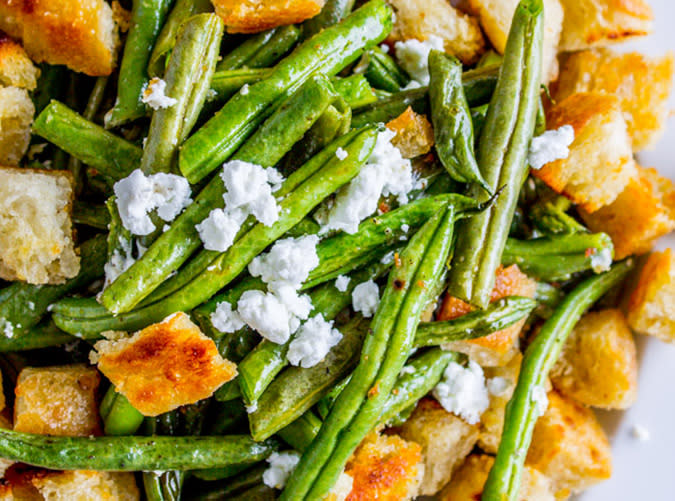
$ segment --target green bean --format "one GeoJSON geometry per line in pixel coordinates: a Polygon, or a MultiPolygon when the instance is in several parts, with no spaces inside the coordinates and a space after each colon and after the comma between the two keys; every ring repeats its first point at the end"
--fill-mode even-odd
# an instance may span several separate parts
{"type": "Polygon", "coordinates": [[[109,214],[105,207],[100,205],[93,205],[76,199],[73,203],[72,216],[71,216],[74,223],[83,225],[102,230],[106,229],[109,222],[109,214]]]}
{"type": "Polygon", "coordinates": [[[251,464],[237,464],[228,466],[216,468],[197,470],[190,472],[193,476],[201,480],[208,481],[214,481],[226,479],[237,475],[250,468],[251,464]]]}
{"type": "Polygon", "coordinates": [[[488,193],[492,191],[482,176],[475,157],[474,148],[474,136],[473,125],[469,108],[462,86],[462,64],[455,58],[448,57],[441,51],[431,50],[429,57],[429,68],[430,74],[429,95],[435,140],[436,151],[441,162],[451,177],[457,181],[467,183],[476,183],[488,193]]]}
{"type": "Polygon", "coordinates": [[[105,435],[116,436],[133,435],[139,429],[143,422],[145,416],[132,406],[126,397],[115,390],[114,386],[110,386],[103,399],[100,405],[100,415],[103,422],[105,435]]]}
{"type": "Polygon", "coordinates": [[[310,410],[297,419],[277,432],[277,435],[294,449],[301,452],[307,449],[318,432],[321,426],[321,420],[310,410]]]}
{"type": "Polygon", "coordinates": [[[143,472],[142,475],[144,493],[146,501],[179,501],[181,498],[182,485],[184,480],[184,472],[180,472],[172,470],[161,472],[143,472]]]}
{"type": "Polygon", "coordinates": [[[57,328],[55,324],[50,320],[44,320],[31,328],[15,329],[13,336],[11,338],[4,336],[0,337],[0,353],[24,351],[63,345],[76,339],[57,328]]]}
{"type": "Polygon", "coordinates": [[[583,233],[587,233],[588,229],[586,228],[567,213],[572,203],[565,197],[559,196],[551,200],[542,201],[531,206],[528,215],[534,226],[540,231],[548,235],[564,234],[583,233]]]}
{"type": "Polygon", "coordinates": [[[242,473],[225,481],[209,483],[208,485],[201,485],[197,488],[189,489],[190,492],[186,492],[186,499],[190,501],[219,501],[225,499],[231,499],[231,497],[263,483],[262,477],[264,472],[268,466],[266,462],[248,469],[242,473]]]}
{"type": "Polygon", "coordinates": [[[214,14],[198,14],[184,23],[177,35],[175,46],[168,61],[165,77],[167,97],[175,99],[175,103],[169,107],[156,109],[153,113],[140,167],[147,174],[171,171],[179,146],[190,132],[206,99],[207,92],[210,88],[211,77],[215,70],[216,61],[224,28],[222,20],[214,14]]]}
{"type": "Polygon", "coordinates": [[[243,68],[253,68],[246,63],[251,58],[266,44],[273,38],[278,29],[273,27],[273,29],[259,33],[249,37],[239,45],[221,58],[217,65],[216,70],[217,72],[235,70],[243,68]]]}
{"type": "Polygon", "coordinates": [[[544,305],[553,308],[559,304],[564,295],[562,290],[550,284],[543,282],[538,282],[536,287],[534,299],[541,305],[544,305]]]}
{"type": "Polygon", "coordinates": [[[479,138],[481,134],[484,127],[487,116],[489,105],[485,104],[471,109],[471,117],[474,130],[474,134],[476,138],[479,138]]]}
{"type": "Polygon", "coordinates": [[[481,57],[476,67],[479,68],[483,68],[493,66],[497,66],[502,64],[503,58],[501,55],[492,49],[485,52],[481,57]]]}
{"type": "Polygon", "coordinates": [[[518,496],[522,471],[526,455],[531,441],[533,429],[538,418],[537,405],[535,401],[536,392],[542,390],[568,336],[584,312],[609,290],[623,280],[632,267],[631,260],[614,265],[609,272],[589,278],[576,287],[555,310],[525,351],[517,384],[512,397],[506,407],[503,433],[496,458],[485,485],[482,498],[485,501],[515,500],[518,496]]]}
{"type": "Polygon", "coordinates": [[[281,98],[294,92],[313,75],[319,73],[331,77],[359,56],[360,52],[381,41],[391,28],[391,9],[381,0],[372,0],[346,18],[340,25],[326,29],[305,42],[276,66],[268,78],[252,86],[247,95],[237,94],[204,126],[184,143],[180,153],[179,166],[184,176],[192,183],[198,182],[228,158],[248,136],[256,130],[264,118],[270,114],[281,98]]]}
{"type": "Polygon", "coordinates": [[[338,23],[348,15],[352,10],[356,0],[327,0],[319,14],[303,23],[304,35],[307,38],[312,36],[318,33],[322,30],[338,23]]]}
{"type": "Polygon", "coordinates": [[[302,35],[302,29],[295,25],[289,25],[276,28],[251,37],[225,56],[217,65],[217,71],[238,69],[243,67],[250,68],[265,68],[274,64],[294,47],[302,35]]]}
{"type": "Polygon", "coordinates": [[[338,383],[333,386],[328,392],[319,399],[316,405],[317,411],[322,419],[325,419],[338,396],[348,383],[351,376],[349,376],[344,379],[338,383]]]}
{"type": "Polygon", "coordinates": [[[351,75],[345,78],[337,78],[331,79],[334,85],[336,90],[345,100],[348,105],[352,108],[358,108],[377,101],[377,99],[369,83],[363,75],[351,75]]]}
{"type": "Polygon", "coordinates": [[[68,71],[65,66],[47,64],[45,63],[39,65],[40,73],[37,83],[37,87],[32,93],[32,99],[35,107],[35,111],[38,116],[52,100],[58,100],[63,99],[65,88],[68,81],[67,75],[68,71]]]}
{"type": "Polygon", "coordinates": [[[33,125],[33,132],[43,137],[85,164],[94,168],[100,173],[115,181],[126,177],[137,167],[142,155],[141,149],[129,142],[105,130],[101,127],[85,119],[58,101],[52,101],[40,114],[36,119],[33,125]]]}
{"type": "Polygon", "coordinates": [[[274,489],[263,484],[249,489],[233,497],[229,498],[229,501],[275,501],[277,498],[277,491],[274,489]]]}
{"type": "MultiPolygon", "coordinates": [[[[359,68],[365,67],[364,76],[373,87],[379,89],[394,93],[400,91],[410,82],[410,78],[398,65],[390,55],[386,54],[380,47],[374,47],[365,53],[358,65],[359,68]]],[[[461,82],[461,68],[460,70],[460,84],[461,82]]]]}
{"type": "MultiPolygon", "coordinates": [[[[486,122],[478,147],[478,162],[482,174],[493,193],[500,189],[501,193],[496,202],[491,208],[463,223],[458,230],[458,240],[449,276],[448,289],[452,295],[481,308],[487,307],[494,284],[495,274],[504,248],[522,184],[527,173],[527,153],[534,130],[542,63],[543,9],[541,0],[522,0],[515,12],[497,85],[490,104],[486,122]]],[[[469,187],[468,194],[479,200],[485,200],[488,196],[481,187],[469,187]]]]}
{"type": "Polygon", "coordinates": [[[216,435],[221,435],[238,432],[239,429],[247,425],[247,415],[245,407],[241,400],[234,400],[225,402],[214,402],[213,405],[217,406],[210,421],[207,425],[205,430],[207,434],[216,435]]]}
{"type": "Polygon", "coordinates": [[[174,0],[134,0],[131,17],[131,22],[120,67],[118,83],[118,93],[115,105],[106,118],[106,128],[117,127],[145,115],[145,107],[141,100],[143,89],[147,82],[147,67],[153,47],[174,0]]]}

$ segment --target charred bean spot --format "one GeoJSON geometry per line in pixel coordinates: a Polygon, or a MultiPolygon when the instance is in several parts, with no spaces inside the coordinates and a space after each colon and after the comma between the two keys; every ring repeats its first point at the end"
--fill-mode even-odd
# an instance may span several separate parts
{"type": "Polygon", "coordinates": [[[403,280],[397,279],[393,281],[393,283],[395,289],[400,290],[404,289],[405,283],[403,280]]]}

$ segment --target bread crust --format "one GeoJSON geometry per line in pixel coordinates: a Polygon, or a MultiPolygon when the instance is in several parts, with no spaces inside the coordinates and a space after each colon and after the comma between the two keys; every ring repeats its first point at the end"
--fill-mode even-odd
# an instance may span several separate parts
{"type": "Polygon", "coordinates": [[[255,33],[280,26],[298,23],[315,16],[320,12],[326,0],[212,0],[216,13],[222,18],[229,33],[255,33]]]}

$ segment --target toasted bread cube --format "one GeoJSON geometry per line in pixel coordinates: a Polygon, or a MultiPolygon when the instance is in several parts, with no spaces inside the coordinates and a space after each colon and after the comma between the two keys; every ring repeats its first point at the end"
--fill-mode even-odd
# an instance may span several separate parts
{"type": "Polygon", "coordinates": [[[420,445],[405,440],[396,434],[382,435],[372,431],[362,442],[355,451],[347,463],[344,473],[353,479],[351,491],[347,497],[346,501],[363,501],[376,499],[384,501],[401,501],[414,499],[419,493],[420,483],[424,475],[424,467],[420,445]]]}
{"type": "MultiPolygon", "coordinates": [[[[520,0],[469,0],[469,5],[472,10],[478,13],[481,25],[486,34],[496,51],[503,55],[515,11],[520,0]]],[[[563,10],[559,0],[544,0],[544,17],[543,81],[548,82],[557,78],[558,69],[557,52],[563,21],[563,10]]]]}
{"type": "MultiPolygon", "coordinates": [[[[444,349],[461,352],[466,354],[480,365],[485,367],[502,366],[508,363],[518,351],[518,336],[525,322],[524,319],[506,328],[484,337],[466,341],[457,341],[443,345],[444,349]]],[[[506,268],[499,267],[496,274],[496,281],[491,296],[491,303],[508,296],[516,296],[533,297],[537,283],[522,273],[515,264],[506,268]]],[[[440,321],[453,319],[470,312],[475,308],[455,297],[446,294],[437,318],[440,321]]]]}
{"type": "Polygon", "coordinates": [[[615,259],[620,260],[631,255],[640,255],[651,251],[657,239],[675,230],[675,187],[670,179],[660,176],[656,169],[638,167],[638,177],[631,180],[614,202],[590,214],[583,210],[579,211],[582,218],[592,232],[606,232],[611,238],[614,245],[615,259]]]}
{"type": "MultiPolygon", "coordinates": [[[[8,468],[14,464],[14,461],[2,458],[0,458],[0,478],[3,478],[8,468]]],[[[0,429],[12,430],[13,427],[10,421],[3,412],[0,416],[0,429]]],[[[2,499],[1,489],[0,491],[0,499],[2,499]]],[[[4,393],[3,398],[4,400],[4,393]]]]}
{"type": "Polygon", "coordinates": [[[631,179],[637,176],[637,172],[631,145],[619,100],[616,96],[600,93],[576,93],[559,102],[551,108],[547,114],[547,127],[552,130],[567,125],[574,127],[575,139],[569,147],[569,157],[548,163],[538,170],[533,169],[532,174],[541,179],[555,191],[564,195],[590,213],[613,202],[624,189],[631,179]]]}
{"type": "Polygon", "coordinates": [[[76,470],[78,471],[48,472],[36,476],[30,481],[45,500],[56,501],[86,501],[94,499],[99,500],[132,501],[140,501],[140,492],[137,486],[133,473],[90,471],[76,470]]]}
{"type": "Polygon", "coordinates": [[[212,0],[216,12],[223,20],[229,33],[255,33],[283,25],[298,23],[315,16],[320,12],[326,0],[212,0]]]}
{"type": "Polygon", "coordinates": [[[405,439],[416,443],[422,446],[422,453],[424,460],[424,476],[421,486],[420,495],[434,495],[449,481],[454,471],[472,450],[478,438],[478,427],[467,423],[458,417],[444,409],[435,399],[426,398],[420,401],[412,415],[401,427],[401,436],[405,439]]]}
{"type": "Polygon", "coordinates": [[[395,146],[400,150],[403,157],[409,159],[429,153],[434,144],[434,135],[432,126],[426,116],[413,111],[410,106],[406,111],[386,124],[386,127],[396,133],[391,142],[395,146]]]}
{"type": "Polygon", "coordinates": [[[465,14],[456,9],[446,0],[387,0],[396,13],[394,26],[389,36],[391,42],[413,39],[424,41],[434,34],[443,40],[446,53],[453,55],[468,65],[476,62],[484,50],[485,46],[485,41],[476,18],[465,14]]]}
{"type": "Polygon", "coordinates": [[[635,332],[656,337],[666,342],[675,343],[675,263],[671,249],[667,249],[662,252],[655,252],[651,254],[640,272],[636,287],[629,296],[627,307],[627,315],[628,323],[635,332]]]}
{"type": "Polygon", "coordinates": [[[32,122],[35,111],[34,105],[26,90],[16,87],[0,87],[0,165],[9,165],[14,166],[18,165],[29,145],[32,122]]]}
{"type": "Polygon", "coordinates": [[[39,71],[30,59],[21,45],[14,41],[5,34],[0,31],[0,85],[17,87],[29,90],[33,90],[36,88],[39,71]]]}
{"type": "MultiPolygon", "coordinates": [[[[457,471],[452,480],[439,496],[438,501],[467,501],[480,500],[484,486],[495,459],[488,455],[478,454],[471,454],[457,471]]],[[[518,501],[555,501],[555,496],[550,482],[543,474],[532,468],[525,467],[522,477],[518,501]]]]}
{"type": "Polygon", "coordinates": [[[562,100],[571,95],[580,92],[604,92],[615,95],[620,99],[622,110],[626,119],[634,150],[640,150],[651,146],[661,137],[668,114],[668,101],[673,80],[674,61],[673,54],[669,53],[662,57],[650,58],[638,53],[630,53],[620,54],[607,49],[578,51],[563,56],[560,77],[555,85],[554,96],[556,100],[562,100]]]}
{"type": "Polygon", "coordinates": [[[586,314],[578,323],[566,342],[560,357],[550,374],[553,385],[560,393],[585,405],[608,409],[625,409],[632,405],[637,397],[637,380],[638,372],[636,348],[632,333],[621,311],[617,309],[608,309],[586,314]]]}
{"type": "Polygon", "coordinates": [[[92,361],[97,361],[99,370],[112,382],[118,392],[124,395],[134,407],[147,416],[153,416],[170,411],[180,406],[193,403],[211,396],[216,389],[236,376],[236,365],[221,357],[213,340],[204,335],[185,313],[179,312],[128,337],[101,341],[95,344],[96,353],[92,353],[92,361]]]}
{"type": "Polygon", "coordinates": [[[564,491],[579,492],[611,476],[611,453],[608,440],[593,411],[551,390],[548,394],[548,407],[544,415],[539,418],[535,426],[531,443],[525,464],[538,470],[550,479],[556,491],[564,491]]]}
{"type": "Polygon", "coordinates": [[[561,0],[564,12],[564,19],[560,45],[560,51],[572,51],[607,45],[611,43],[623,41],[632,37],[650,34],[652,30],[652,21],[653,17],[651,8],[646,0],[561,0]]]}
{"type": "Polygon", "coordinates": [[[15,0],[0,2],[0,28],[14,38],[22,40],[25,50],[34,61],[65,65],[75,71],[79,71],[91,76],[105,76],[111,74],[116,62],[116,49],[119,39],[110,4],[103,0],[15,0]]]}
{"type": "Polygon", "coordinates": [[[72,224],[70,216],[71,202],[73,196],[72,177],[69,172],[0,167],[0,234],[2,238],[0,249],[0,278],[7,280],[22,280],[34,284],[57,284],[75,276],[79,272],[80,260],[74,249],[72,224]]]}
{"type": "Polygon", "coordinates": [[[101,376],[96,369],[82,364],[71,365],[38,368],[28,367],[20,372],[15,390],[16,399],[14,410],[14,430],[29,433],[65,436],[86,436],[100,434],[101,429],[97,401],[97,394],[101,376]]]}

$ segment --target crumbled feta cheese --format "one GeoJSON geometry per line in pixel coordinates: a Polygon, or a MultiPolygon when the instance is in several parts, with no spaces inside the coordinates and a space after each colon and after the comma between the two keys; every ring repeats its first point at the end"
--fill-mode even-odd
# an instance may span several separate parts
{"type": "Polygon", "coordinates": [[[379,289],[377,285],[373,280],[370,280],[357,285],[352,292],[352,301],[354,310],[361,313],[365,317],[372,317],[375,313],[379,304],[379,289]]]}
{"type": "Polygon", "coordinates": [[[555,130],[550,130],[532,139],[528,156],[528,161],[531,168],[538,170],[548,163],[558,160],[567,158],[569,155],[569,147],[573,142],[575,137],[574,128],[569,125],[565,125],[555,130]]]}
{"type": "Polygon", "coordinates": [[[482,414],[489,405],[489,397],[482,368],[475,361],[469,361],[468,367],[464,367],[456,362],[451,362],[445,370],[443,380],[437,384],[433,391],[433,395],[445,409],[458,415],[470,424],[478,423],[482,414]]]}
{"type": "Polygon", "coordinates": [[[590,256],[591,266],[593,271],[598,274],[609,270],[611,266],[612,262],[612,251],[608,248],[604,248],[600,252],[596,252],[590,256]]]}
{"type": "Polygon", "coordinates": [[[300,454],[294,451],[273,453],[266,459],[270,466],[263,472],[263,483],[270,487],[278,489],[283,489],[290,475],[297,465],[300,459],[300,454]]]}
{"type": "Polygon", "coordinates": [[[342,147],[338,147],[335,154],[338,159],[342,161],[343,160],[345,160],[348,156],[348,152],[344,149],[342,147]]]}
{"type": "Polygon", "coordinates": [[[506,378],[502,377],[493,377],[487,381],[487,387],[489,394],[498,397],[502,397],[506,395],[511,385],[510,381],[506,378]]]}
{"type": "Polygon", "coordinates": [[[641,442],[645,442],[650,440],[650,434],[649,430],[645,427],[639,424],[634,424],[631,430],[632,436],[641,442]]]}
{"type": "Polygon", "coordinates": [[[245,406],[246,412],[249,414],[256,412],[258,408],[258,406],[257,402],[253,402],[251,405],[245,406]]]}
{"type": "MultiPolygon", "coordinates": [[[[271,292],[276,296],[292,315],[302,320],[306,320],[309,316],[309,314],[313,308],[310,297],[307,295],[299,295],[296,287],[283,283],[275,283],[270,288],[271,292]]],[[[299,321],[292,330],[293,333],[299,325],[299,321]]]]}
{"type": "Polygon", "coordinates": [[[176,99],[169,97],[165,94],[166,88],[166,82],[162,79],[154,77],[147,84],[143,90],[142,93],[141,101],[146,104],[151,108],[155,110],[169,108],[177,103],[176,99]]]}
{"type": "Polygon", "coordinates": [[[240,91],[241,95],[245,95],[244,96],[249,94],[250,90],[249,84],[245,84],[241,87],[240,91]]]}
{"type": "Polygon", "coordinates": [[[105,263],[104,268],[105,279],[103,288],[105,289],[136,262],[132,255],[132,251],[131,242],[121,237],[119,239],[119,247],[114,250],[109,260],[105,263]]]}
{"type": "Polygon", "coordinates": [[[244,292],[237,304],[238,312],[242,320],[248,325],[260,333],[260,335],[272,342],[282,344],[286,342],[299,323],[296,317],[289,312],[287,308],[275,294],[254,290],[244,292]]]}
{"type": "Polygon", "coordinates": [[[198,232],[205,249],[215,251],[224,252],[233,244],[234,240],[246,218],[245,212],[237,209],[229,211],[225,211],[222,209],[215,209],[210,212],[209,216],[196,226],[198,232]]]}
{"type": "Polygon", "coordinates": [[[541,384],[533,388],[531,396],[531,400],[535,407],[535,412],[538,417],[542,416],[545,412],[548,407],[548,400],[545,388],[541,384]]]}
{"type": "Polygon", "coordinates": [[[2,319],[4,323],[3,328],[3,333],[6,338],[12,338],[14,335],[14,325],[10,322],[4,319],[2,319]]]}
{"type": "Polygon", "coordinates": [[[35,310],[35,303],[32,301],[28,301],[27,304],[28,308],[33,311],[35,310]]]}
{"type": "Polygon", "coordinates": [[[117,206],[121,220],[125,228],[135,235],[147,235],[156,229],[149,215],[151,211],[156,210],[159,217],[166,222],[171,222],[192,201],[189,183],[185,178],[173,174],[159,173],[146,177],[141,170],[137,169],[127,177],[115,183],[114,190],[117,200],[117,206]]]}
{"type": "Polygon", "coordinates": [[[333,328],[333,321],[326,321],[321,314],[311,318],[299,328],[289,346],[287,357],[290,363],[295,366],[299,366],[305,368],[313,367],[324,359],[332,347],[338,344],[343,337],[339,330],[333,328]]]}
{"type": "Polygon", "coordinates": [[[389,46],[385,44],[383,44],[379,46],[382,51],[386,54],[388,54],[390,50],[389,46]]]}
{"type": "Polygon", "coordinates": [[[404,233],[408,233],[410,229],[410,226],[408,224],[405,224],[401,225],[401,231],[404,233]]]}
{"type": "Polygon", "coordinates": [[[279,285],[288,284],[297,289],[308,277],[310,272],[319,264],[319,259],[315,249],[320,239],[315,235],[308,235],[303,237],[278,240],[268,252],[253,259],[248,267],[249,273],[255,277],[259,277],[273,289],[279,285]]]}
{"type": "Polygon", "coordinates": [[[347,276],[343,275],[341,275],[336,278],[335,285],[336,289],[340,292],[346,292],[348,288],[351,278],[347,276]]]}
{"type": "Polygon", "coordinates": [[[274,184],[278,184],[280,176],[278,172],[270,171],[269,174],[263,166],[237,160],[224,163],[221,174],[226,190],[223,196],[226,210],[230,211],[234,209],[239,208],[248,214],[254,215],[256,219],[269,227],[279,219],[279,208],[275,199],[270,181],[271,178],[274,184]]]}
{"type": "Polygon", "coordinates": [[[241,329],[245,325],[239,314],[233,310],[232,306],[229,302],[225,301],[218,304],[214,312],[210,316],[211,322],[215,328],[224,333],[231,333],[241,329]]]}
{"type": "Polygon", "coordinates": [[[216,98],[218,97],[218,92],[211,88],[207,91],[206,96],[206,101],[208,102],[212,101],[216,98]]]}
{"type": "Polygon", "coordinates": [[[399,375],[414,374],[416,371],[415,367],[408,365],[407,365],[403,367],[400,372],[399,375]]]}
{"type": "Polygon", "coordinates": [[[394,260],[395,256],[395,252],[393,251],[389,251],[381,258],[380,262],[385,265],[392,264],[394,260]]]}
{"type": "Polygon", "coordinates": [[[419,86],[428,85],[430,79],[428,61],[430,50],[437,50],[444,51],[444,43],[442,39],[435,35],[430,35],[428,39],[424,41],[413,39],[395,43],[396,58],[401,66],[419,86]]]}

